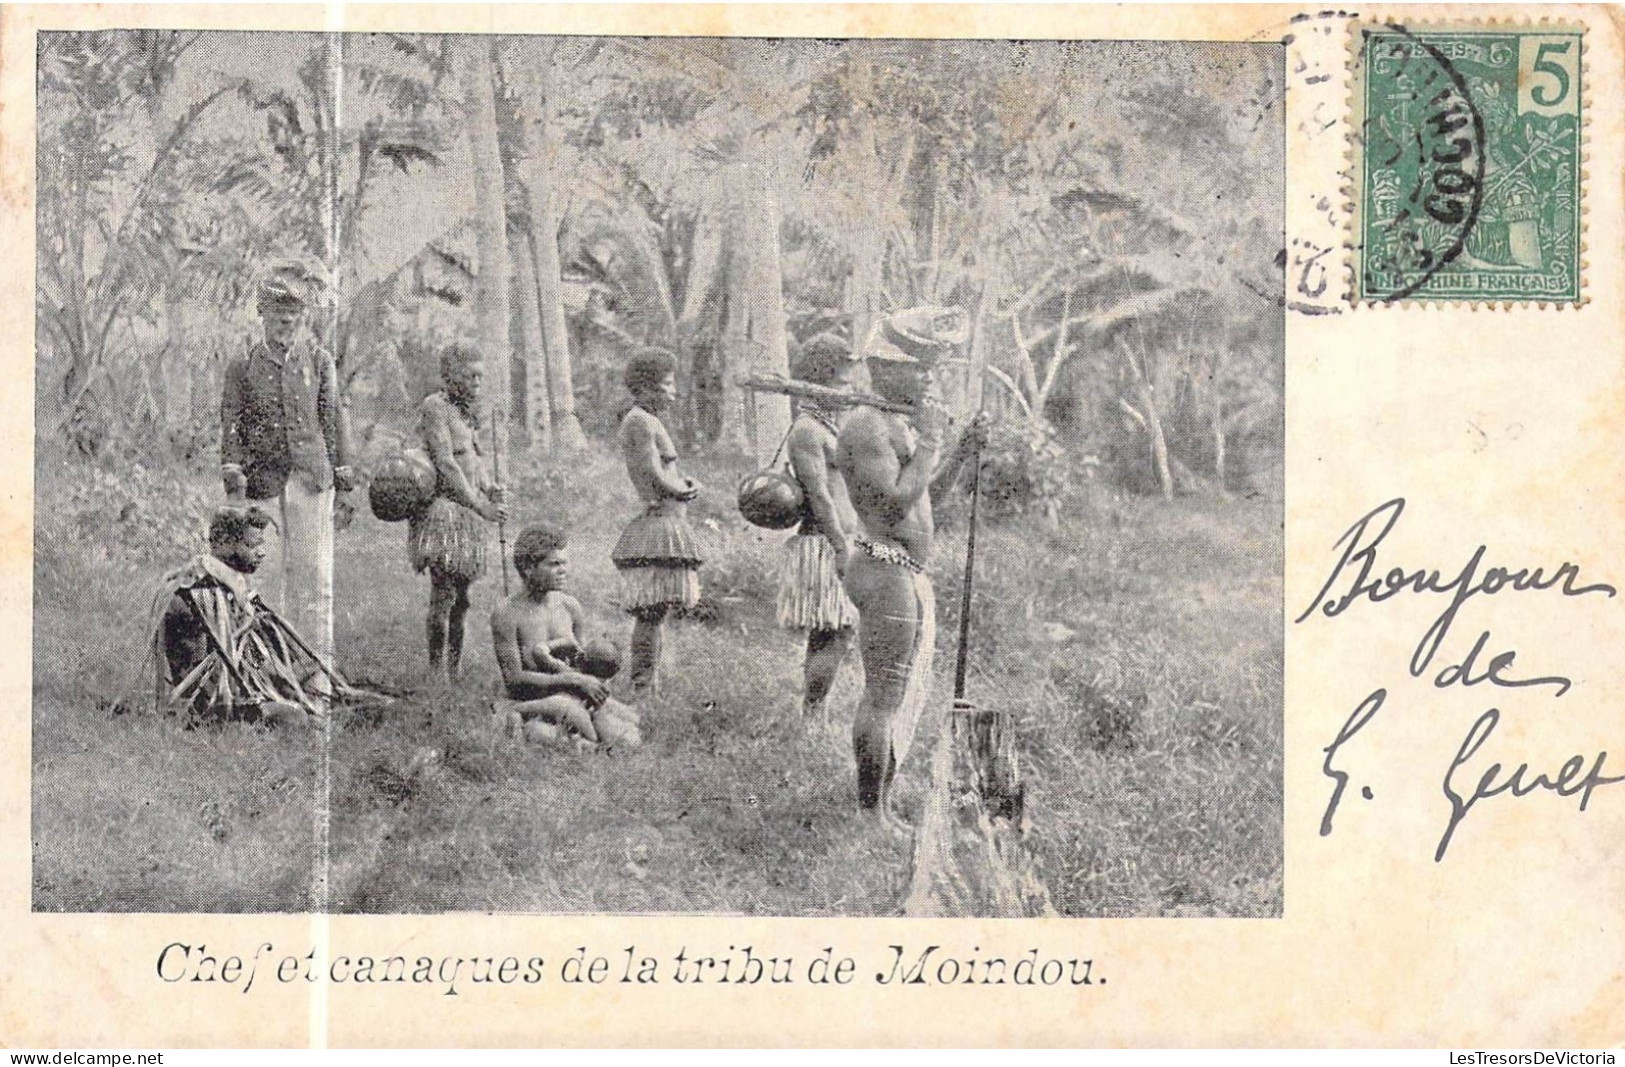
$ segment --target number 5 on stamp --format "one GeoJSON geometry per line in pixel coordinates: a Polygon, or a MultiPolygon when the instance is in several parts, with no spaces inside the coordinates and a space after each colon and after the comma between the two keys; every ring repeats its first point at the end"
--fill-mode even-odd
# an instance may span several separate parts
{"type": "Polygon", "coordinates": [[[1519,116],[1531,114],[1552,118],[1563,115],[1579,117],[1580,55],[1579,39],[1577,33],[1558,36],[1524,36],[1519,39],[1518,96],[1519,116]]]}
{"type": "Polygon", "coordinates": [[[1583,81],[1583,34],[1579,29],[1458,28],[1436,29],[1388,25],[1360,30],[1351,114],[1356,147],[1355,300],[1374,303],[1414,300],[1566,304],[1581,300],[1583,81]]]}

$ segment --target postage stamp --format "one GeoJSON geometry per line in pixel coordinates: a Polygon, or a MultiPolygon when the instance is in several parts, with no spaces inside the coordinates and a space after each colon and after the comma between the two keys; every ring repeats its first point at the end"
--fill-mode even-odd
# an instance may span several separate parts
{"type": "Polygon", "coordinates": [[[1354,294],[1357,301],[1388,302],[1404,300],[1575,303],[1582,297],[1583,31],[1563,26],[1431,29],[1390,25],[1360,28],[1351,113],[1355,144],[1354,294]]]}

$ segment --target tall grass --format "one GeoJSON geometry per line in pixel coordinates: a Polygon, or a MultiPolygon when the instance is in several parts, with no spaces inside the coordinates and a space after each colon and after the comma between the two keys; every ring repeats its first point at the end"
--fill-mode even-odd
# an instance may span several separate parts
{"type": "MultiPolygon", "coordinates": [[[[865,833],[857,817],[848,728],[861,683],[855,662],[846,665],[831,701],[833,723],[802,723],[797,710],[801,648],[773,623],[774,583],[783,537],[743,525],[731,503],[739,465],[713,459],[697,470],[707,489],[691,513],[709,555],[702,607],[669,628],[663,691],[643,705],[644,747],[611,753],[508,741],[492,730],[487,711],[496,681],[485,620],[502,587],[497,563],[475,588],[464,680],[454,687],[428,679],[421,630],[427,583],[406,565],[405,531],[362,514],[338,540],[336,629],[341,667],[354,679],[403,694],[383,716],[338,716],[324,761],[322,733],[273,733],[242,725],[192,730],[113,697],[136,676],[150,582],[200,543],[198,511],[213,489],[199,476],[142,483],[135,513],[62,487],[77,471],[41,462],[41,522],[36,560],[33,839],[37,910],[303,910],[311,907],[319,776],[331,775],[329,907],[355,912],[471,911],[859,915],[895,912],[908,879],[906,847],[865,833]],[[120,537],[132,514],[169,516],[162,532],[120,537]]],[[[1281,541],[1278,504],[1144,501],[1103,496],[1055,529],[1012,523],[983,531],[971,654],[971,699],[1012,709],[1021,727],[1037,862],[1057,907],[1068,914],[1279,914],[1281,885],[1281,541]]],[[[607,548],[635,507],[619,466],[595,453],[573,466],[526,471],[508,533],[543,517],[570,530],[572,585],[589,609],[589,629],[626,639],[607,548]]],[[[939,678],[952,668],[963,532],[950,524],[938,550],[939,678]]],[[[910,758],[898,791],[905,810],[921,796],[926,760],[910,758]]]]}

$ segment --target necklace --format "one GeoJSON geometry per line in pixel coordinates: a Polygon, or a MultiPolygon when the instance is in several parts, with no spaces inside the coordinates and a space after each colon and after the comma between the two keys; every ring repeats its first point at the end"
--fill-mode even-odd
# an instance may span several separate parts
{"type": "Polygon", "coordinates": [[[824,427],[834,436],[839,437],[839,427],[832,414],[822,409],[810,405],[803,408],[804,413],[824,427]]]}

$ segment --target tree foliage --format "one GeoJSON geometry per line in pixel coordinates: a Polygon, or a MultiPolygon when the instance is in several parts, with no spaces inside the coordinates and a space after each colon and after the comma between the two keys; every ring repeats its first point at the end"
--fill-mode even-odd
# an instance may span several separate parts
{"type": "MultiPolygon", "coordinates": [[[[1040,498],[1073,479],[1103,475],[1168,493],[1200,485],[1233,486],[1279,457],[1281,383],[1281,93],[1278,52],[1264,47],[1191,44],[502,38],[491,55],[499,158],[478,150],[453,40],[434,36],[280,36],[270,60],[221,35],[144,32],[42,35],[40,67],[40,368],[58,426],[89,447],[130,411],[129,381],[163,393],[171,380],[149,371],[183,347],[229,348],[252,330],[251,283],[268,262],[293,255],[325,266],[332,286],[320,329],[339,355],[362,420],[424,360],[431,336],[474,332],[472,310],[487,287],[524,279],[512,309],[528,408],[562,387],[585,402],[612,404],[619,361],[632,346],[654,343],[678,353],[685,403],[677,427],[692,442],[739,446],[761,437],[731,379],[738,370],[777,365],[810,334],[834,330],[861,346],[878,314],[923,302],[965,306],[976,323],[967,367],[949,384],[961,407],[989,406],[1030,453],[1020,462],[1069,470],[1021,474],[1040,498]],[[509,241],[505,262],[489,263],[490,233],[476,243],[475,178],[500,166],[509,241]],[[110,359],[144,372],[112,375],[110,359]],[[450,247],[459,272],[441,279],[450,247]]],[[[154,419],[170,408],[159,397],[144,405],[154,419]]]]}

